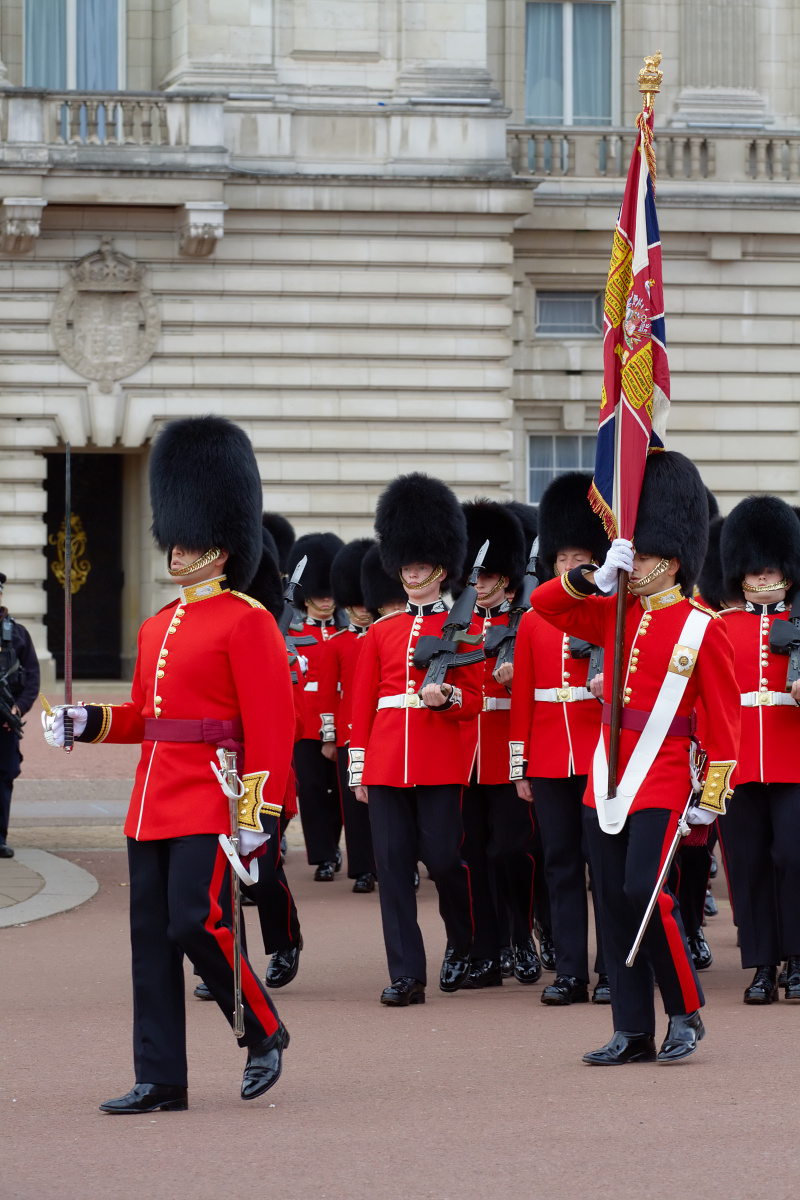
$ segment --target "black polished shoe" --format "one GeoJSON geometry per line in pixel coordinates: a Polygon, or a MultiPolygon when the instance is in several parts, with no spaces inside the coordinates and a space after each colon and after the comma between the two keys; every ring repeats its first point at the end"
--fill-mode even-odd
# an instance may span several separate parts
{"type": "Polygon", "coordinates": [[[14,857],[14,849],[3,842],[0,846],[0,859],[9,859],[14,857]]]}
{"type": "Polygon", "coordinates": [[[718,915],[718,908],[715,900],[710,890],[707,890],[704,902],[704,917],[710,917],[718,915]]]}
{"type": "Polygon", "coordinates": [[[315,881],[330,882],[334,880],[335,872],[339,869],[333,861],[320,863],[317,867],[313,877],[315,881]]]}
{"type": "Polygon", "coordinates": [[[384,989],[380,999],[381,1004],[394,1007],[399,1007],[425,1003],[425,985],[420,981],[412,977],[400,977],[392,982],[389,986],[384,989]]]}
{"type": "Polygon", "coordinates": [[[766,966],[757,967],[752,983],[744,991],[744,1003],[754,1005],[767,1005],[778,999],[777,975],[778,971],[777,966],[772,965],[766,966]]]}
{"type": "Polygon", "coordinates": [[[342,854],[340,849],[337,849],[335,853],[334,864],[336,874],[341,870],[342,864],[342,854]]]}
{"type": "Polygon", "coordinates": [[[653,1062],[656,1058],[655,1040],[652,1034],[615,1031],[611,1041],[598,1050],[589,1052],[583,1056],[583,1061],[590,1065],[621,1065],[632,1062],[653,1062]]]}
{"type": "Polygon", "coordinates": [[[440,990],[450,993],[461,989],[468,980],[471,966],[471,955],[469,949],[458,950],[448,944],[443,961],[439,981],[440,990]]]}
{"type": "Polygon", "coordinates": [[[532,935],[522,945],[513,947],[514,957],[514,975],[518,982],[525,985],[537,982],[542,973],[542,963],[537,952],[535,942],[532,935]]]}
{"type": "Polygon", "coordinates": [[[514,974],[515,959],[513,950],[511,946],[503,946],[500,951],[500,959],[501,971],[504,978],[511,978],[514,974]]]}
{"type": "Polygon", "coordinates": [[[99,1107],[101,1111],[112,1114],[142,1114],[157,1111],[185,1111],[188,1107],[188,1094],[187,1087],[181,1085],[137,1083],[126,1096],[104,1102],[99,1107]]]}
{"type": "Polygon", "coordinates": [[[542,927],[539,943],[539,955],[543,969],[549,971],[556,971],[556,958],[555,947],[551,931],[542,927]]]}
{"type": "Polygon", "coordinates": [[[705,1037],[705,1029],[698,1010],[691,1013],[670,1016],[667,1035],[657,1055],[657,1062],[673,1062],[682,1060],[695,1052],[699,1042],[705,1037]]]}
{"type": "Polygon", "coordinates": [[[787,965],[788,964],[784,963],[783,967],[779,974],[777,982],[779,987],[783,987],[785,988],[787,980],[787,965]]]}
{"type": "Polygon", "coordinates": [[[462,986],[466,989],[476,990],[485,988],[502,986],[503,978],[500,960],[486,959],[472,959],[468,979],[462,986]]]}
{"type": "Polygon", "coordinates": [[[710,871],[710,877],[712,880],[716,878],[718,871],[718,865],[716,857],[712,854],[711,858],[710,871]]]}
{"type": "Polygon", "coordinates": [[[272,1087],[279,1079],[282,1068],[282,1051],[288,1046],[290,1039],[289,1032],[280,1022],[278,1028],[269,1038],[249,1047],[247,1063],[244,1071],[241,1092],[241,1099],[248,1100],[259,1097],[272,1087]]]}
{"type": "Polygon", "coordinates": [[[375,888],[375,876],[370,873],[364,873],[356,878],[352,888],[353,892],[359,894],[366,894],[374,892],[375,888]]]}
{"type": "Polygon", "coordinates": [[[280,852],[282,857],[285,858],[287,854],[288,845],[287,844],[286,834],[285,833],[281,836],[280,843],[280,852]]]}
{"type": "Polygon", "coordinates": [[[702,930],[698,930],[695,934],[688,938],[688,945],[696,970],[701,970],[706,969],[711,966],[713,959],[712,953],[704,936],[702,930]]]}
{"type": "Polygon", "coordinates": [[[592,1002],[596,1004],[611,1004],[610,984],[608,975],[602,973],[598,975],[598,980],[592,994],[592,1002]]]}
{"type": "Polygon", "coordinates": [[[796,955],[791,955],[788,959],[786,966],[785,997],[786,1001],[796,1002],[800,1001],[800,956],[796,955]]]}
{"type": "Polygon", "coordinates": [[[213,996],[207,985],[201,980],[195,988],[193,993],[196,998],[200,1000],[207,1001],[213,1000],[213,996]]]}
{"type": "Polygon", "coordinates": [[[303,948],[303,940],[301,935],[299,940],[291,946],[272,955],[265,978],[266,985],[270,988],[279,988],[285,986],[294,980],[298,972],[300,952],[303,948]]]}
{"type": "Polygon", "coordinates": [[[551,1006],[565,1006],[575,1003],[589,1002],[588,986],[587,982],[576,977],[559,975],[552,984],[547,985],[544,989],[540,998],[542,1003],[551,1006]]]}
{"type": "Polygon", "coordinates": [[[420,878],[419,871],[415,869],[414,874],[414,890],[416,894],[419,890],[420,884],[420,878]]]}

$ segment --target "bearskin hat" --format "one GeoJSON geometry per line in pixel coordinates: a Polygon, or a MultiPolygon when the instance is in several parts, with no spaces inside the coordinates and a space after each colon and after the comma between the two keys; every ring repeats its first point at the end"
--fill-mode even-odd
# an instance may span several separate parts
{"type": "Polygon", "coordinates": [[[558,552],[570,548],[578,548],[589,552],[596,563],[602,565],[610,545],[602,521],[592,509],[589,499],[592,475],[582,472],[571,472],[555,477],[543,493],[539,508],[539,561],[552,572],[558,552]]]}
{"type": "Polygon", "coordinates": [[[407,563],[422,562],[443,567],[451,579],[459,577],[466,556],[467,542],[466,518],[454,493],[443,481],[419,472],[397,477],[389,484],[379,498],[375,518],[375,527],[379,540],[381,559],[387,572],[397,574],[407,563]]]}
{"type": "Polygon", "coordinates": [[[726,593],[723,581],[722,564],[720,550],[720,539],[725,518],[717,515],[709,521],[708,542],[705,559],[697,581],[699,599],[715,610],[721,610],[726,605],[726,593]]]}
{"type": "Polygon", "coordinates": [[[263,512],[262,522],[273,538],[277,548],[279,565],[282,573],[286,575],[289,554],[296,539],[295,530],[286,517],[278,512],[263,512]]]}
{"type": "Polygon", "coordinates": [[[331,577],[331,567],[335,557],[345,543],[333,532],[305,534],[294,543],[287,561],[287,574],[291,575],[303,555],[308,559],[301,579],[294,593],[296,605],[304,607],[308,598],[332,596],[331,577]]]}
{"type": "Polygon", "coordinates": [[[263,549],[260,562],[255,574],[247,589],[247,594],[260,603],[278,620],[284,609],[284,589],[277,558],[274,539],[267,528],[262,526],[263,549]]]}
{"type": "Polygon", "coordinates": [[[758,572],[766,567],[778,570],[795,588],[800,582],[800,522],[790,505],[775,495],[752,495],[739,502],[725,520],[720,543],[723,577],[726,595],[738,598],[743,596],[741,584],[745,574],[758,572]]]}
{"type": "Polygon", "coordinates": [[[216,547],[226,550],[229,556],[224,572],[232,589],[246,591],[262,555],[261,514],[263,501],[260,474],[250,439],[242,429],[226,418],[208,415],[179,419],[167,423],[155,438],[150,459],[150,496],[153,515],[152,532],[157,545],[168,553],[173,545],[204,551],[216,547]]]}
{"type": "Polygon", "coordinates": [[[482,569],[488,574],[505,576],[509,579],[508,587],[516,591],[523,577],[527,560],[524,531],[518,517],[504,504],[485,498],[477,498],[462,504],[467,523],[467,551],[460,580],[463,586],[481,547],[488,540],[489,546],[482,569]]]}
{"type": "Polygon", "coordinates": [[[350,608],[364,605],[361,582],[361,565],[366,552],[375,544],[374,539],[368,538],[354,539],[342,547],[335,556],[331,569],[332,594],[337,607],[350,608]]]}
{"type": "Polygon", "coordinates": [[[690,595],[705,558],[708,539],[708,503],[705,489],[696,466],[680,452],[665,451],[649,454],[646,463],[633,541],[636,551],[643,555],[680,559],[677,581],[686,595],[690,595]]]}
{"type": "Polygon", "coordinates": [[[525,543],[526,563],[534,541],[538,535],[539,525],[539,516],[538,509],[532,505],[513,500],[505,502],[505,506],[518,518],[523,529],[525,543]]]}
{"type": "Polygon", "coordinates": [[[361,563],[360,581],[364,605],[376,620],[381,614],[380,610],[392,602],[406,603],[407,595],[397,575],[389,575],[383,567],[377,542],[373,544],[366,552],[361,563]]]}
{"type": "Polygon", "coordinates": [[[707,501],[709,522],[720,515],[718,502],[714,493],[705,485],[705,489],[707,501]]]}

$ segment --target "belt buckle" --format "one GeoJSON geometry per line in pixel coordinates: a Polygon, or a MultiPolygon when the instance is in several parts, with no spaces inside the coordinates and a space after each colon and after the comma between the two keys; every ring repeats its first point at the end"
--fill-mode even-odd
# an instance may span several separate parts
{"type": "Polygon", "coordinates": [[[557,690],[557,700],[564,703],[569,701],[571,698],[571,687],[562,687],[557,690]]]}
{"type": "Polygon", "coordinates": [[[484,696],[483,698],[482,711],[485,712],[490,711],[489,704],[489,697],[484,696]]]}
{"type": "Polygon", "coordinates": [[[406,696],[405,708],[417,708],[421,707],[421,703],[419,695],[417,693],[413,693],[406,696]]]}
{"type": "Polygon", "coordinates": [[[758,695],[758,706],[765,706],[763,705],[772,706],[772,694],[769,692],[760,692],[758,695]]]}

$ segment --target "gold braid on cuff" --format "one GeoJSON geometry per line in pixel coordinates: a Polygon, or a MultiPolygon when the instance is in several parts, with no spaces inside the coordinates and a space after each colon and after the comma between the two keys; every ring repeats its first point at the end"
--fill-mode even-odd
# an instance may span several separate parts
{"type": "Polygon", "coordinates": [[[443,573],[444,568],[439,564],[435,569],[426,579],[415,585],[407,582],[403,576],[402,571],[398,572],[398,575],[403,587],[411,591],[421,590],[428,586],[437,580],[443,573]]]}
{"type": "Polygon", "coordinates": [[[168,566],[168,573],[173,577],[185,577],[205,567],[214,561],[220,555],[220,548],[213,547],[208,550],[199,558],[192,563],[179,569],[175,570],[168,566]]]}
{"type": "Polygon", "coordinates": [[[736,765],[736,760],[728,762],[713,762],[709,764],[702,794],[697,804],[701,808],[722,815],[726,813],[726,803],[731,793],[730,778],[736,765]]]}
{"type": "Polygon", "coordinates": [[[242,776],[242,782],[245,788],[245,794],[238,802],[238,821],[240,829],[244,828],[254,832],[264,832],[261,820],[262,815],[271,816],[279,816],[282,810],[282,806],[266,802],[263,796],[263,789],[269,775],[268,771],[247,773],[242,776]]]}

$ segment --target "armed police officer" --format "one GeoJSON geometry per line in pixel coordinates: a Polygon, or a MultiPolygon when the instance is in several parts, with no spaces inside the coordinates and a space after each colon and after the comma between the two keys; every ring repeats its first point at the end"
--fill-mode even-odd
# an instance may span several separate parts
{"type": "MultiPolygon", "coordinates": [[[[15,854],[7,842],[13,784],[20,772],[21,761],[20,742],[22,731],[22,718],[30,709],[40,690],[40,671],[38,659],[28,631],[11,617],[6,606],[0,608],[0,858],[11,858],[15,854]]],[[[7,577],[0,571],[0,601],[7,577]]]]}

